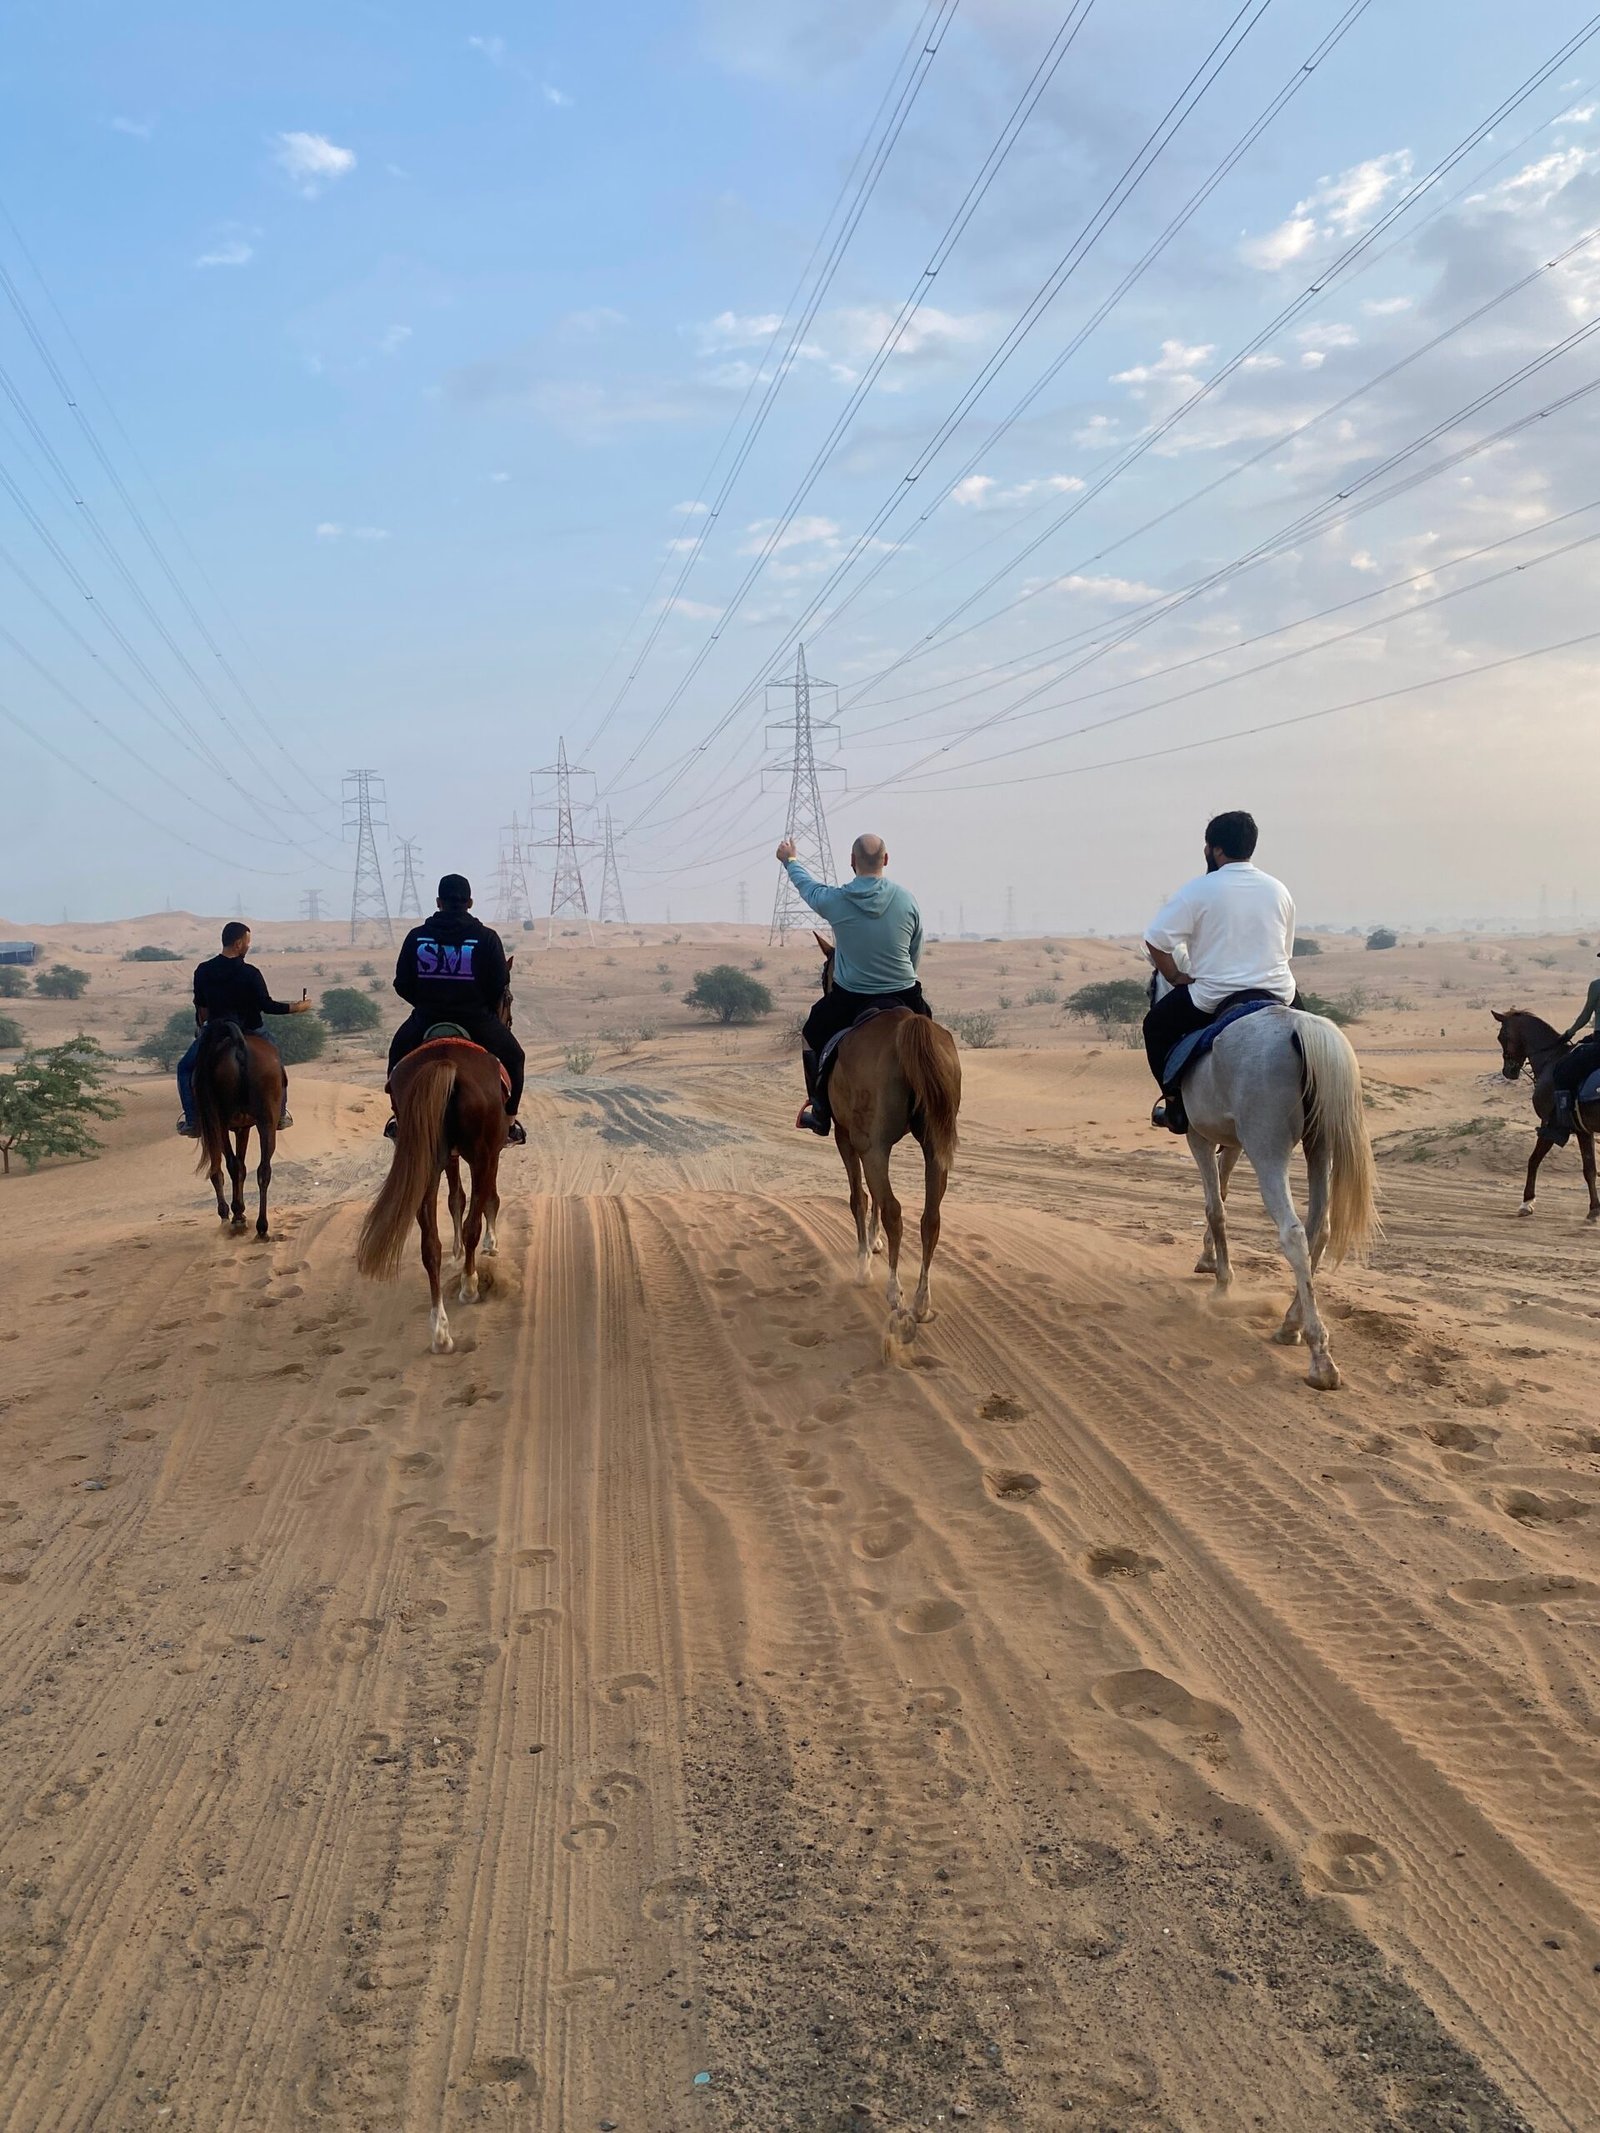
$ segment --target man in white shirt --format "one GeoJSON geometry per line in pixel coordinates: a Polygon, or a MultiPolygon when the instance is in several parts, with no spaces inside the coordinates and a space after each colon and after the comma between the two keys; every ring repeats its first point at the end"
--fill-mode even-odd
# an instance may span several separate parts
{"type": "MultiPolygon", "coordinates": [[[[1205,831],[1206,873],[1185,885],[1166,903],[1146,932],[1148,958],[1172,989],[1152,1007],[1143,1024],[1148,1063],[1159,1084],[1170,1052],[1183,1036],[1208,1024],[1225,1007],[1247,996],[1296,1005],[1297,991],[1290,964],[1295,928],[1294,905],[1284,885],[1252,864],[1259,832],[1252,816],[1240,810],[1214,816],[1205,831]]],[[[1177,1091],[1164,1089],[1164,1101],[1156,1106],[1152,1120],[1178,1133],[1188,1129],[1177,1091]]]]}

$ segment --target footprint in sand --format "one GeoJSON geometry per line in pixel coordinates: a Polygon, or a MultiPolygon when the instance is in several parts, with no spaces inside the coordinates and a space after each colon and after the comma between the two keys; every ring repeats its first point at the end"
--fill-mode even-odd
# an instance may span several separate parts
{"type": "Polygon", "coordinates": [[[1123,1856],[1110,1846],[1091,1839],[1068,1838],[1052,1846],[1038,1848],[1028,1862],[1032,1877],[1043,1886],[1063,1891],[1080,1891],[1108,1878],[1124,1866],[1123,1856]]]}
{"type": "Polygon", "coordinates": [[[525,2101],[537,2095],[540,2085],[537,2070],[533,2062],[523,2054],[507,2052],[481,2055],[470,2062],[463,2077],[466,2084],[474,2088],[504,2088],[512,2090],[525,2101]]]}
{"type": "Polygon", "coordinates": [[[1129,1579],[1142,1577],[1161,1570],[1163,1566],[1159,1559],[1145,1555],[1130,1546],[1108,1545],[1091,1549],[1085,1557],[1085,1567],[1090,1576],[1099,1579],[1129,1579]]]}
{"type": "Polygon", "coordinates": [[[939,1634],[953,1628],[964,1619],[965,1609],[956,1601],[947,1597],[928,1597],[908,1603],[897,1609],[893,1618],[897,1627],[905,1634],[919,1636],[939,1634]]]}
{"type": "Polygon", "coordinates": [[[1486,1441],[1479,1431],[1463,1423],[1441,1417],[1426,1419],[1421,1426],[1424,1434],[1438,1447],[1458,1452],[1474,1452],[1486,1441]]]}
{"type": "Polygon", "coordinates": [[[699,1877],[688,1873],[674,1873],[659,1878],[648,1886],[641,1900],[641,1913],[645,1918],[658,1922],[673,1922],[682,1917],[686,1910],[704,1894],[704,1886],[699,1877]]]}
{"type": "Polygon", "coordinates": [[[1359,1832],[1327,1831],[1314,1838],[1305,1856],[1305,1879],[1314,1886],[1328,1892],[1355,1895],[1367,1894],[1394,1878],[1398,1870],[1392,1856],[1374,1839],[1359,1832]]]}
{"type": "Polygon", "coordinates": [[[390,1462],[396,1473],[409,1478],[435,1477],[442,1472],[442,1460],[432,1454],[422,1451],[393,1455],[390,1462]]]}
{"type": "Polygon", "coordinates": [[[618,1834],[617,1825],[607,1819],[597,1818],[575,1824],[564,1833],[562,1841],[567,1848],[577,1852],[596,1852],[609,1849],[614,1843],[618,1834]]]}
{"type": "Polygon", "coordinates": [[[0,1571],[0,1585],[7,1586],[19,1586],[26,1583],[29,1574],[26,1568],[0,1571]]]}
{"type": "Polygon", "coordinates": [[[1529,1574],[1502,1580],[1480,1579],[1462,1581],[1448,1587],[1451,1597],[1472,1605],[1515,1607],[1538,1606],[1565,1599],[1584,1601],[1600,1598],[1600,1585],[1573,1576],[1529,1574]]]}
{"type": "Polygon", "coordinates": [[[835,1394],[818,1403],[813,1411],[816,1421],[825,1424],[832,1424],[845,1420],[856,1412],[856,1402],[847,1396],[835,1394]]]}
{"type": "Polygon", "coordinates": [[[462,1735],[447,1734],[430,1736],[421,1757],[425,1767],[432,1769],[458,1770],[471,1760],[475,1751],[472,1742],[462,1735]]]}
{"type": "Polygon", "coordinates": [[[899,1520],[868,1521],[858,1527],[852,1538],[852,1546],[856,1554],[866,1560],[882,1560],[901,1552],[909,1543],[913,1536],[911,1527],[899,1520]]]}
{"type": "Polygon", "coordinates": [[[517,1550],[512,1559],[517,1567],[530,1567],[554,1563],[557,1558],[557,1550],[547,1547],[529,1547],[517,1550]]]}
{"type": "Polygon", "coordinates": [[[1027,1502],[1041,1490],[1042,1482],[1038,1476],[1027,1471],[1007,1468],[987,1471],[984,1477],[985,1484],[990,1494],[1000,1501],[1014,1503],[1027,1502]]]}
{"type": "Polygon", "coordinates": [[[364,1440],[370,1437],[371,1431],[363,1427],[353,1426],[334,1433],[333,1442],[340,1444],[345,1444],[364,1440]]]}
{"type": "Polygon", "coordinates": [[[612,1813],[629,1800],[642,1795],[645,1789],[643,1781],[633,1772],[622,1770],[612,1770],[604,1773],[591,1784],[587,1792],[588,1804],[604,1813],[612,1813]]]}
{"type": "Polygon", "coordinates": [[[655,1691],[658,1685],[654,1677],[642,1672],[620,1674],[613,1678],[601,1691],[608,1702],[620,1705],[635,1696],[648,1694],[655,1691]]]}
{"type": "Polygon", "coordinates": [[[1029,1410],[1020,1403],[1004,1392],[991,1392],[980,1404],[977,1411],[979,1419],[989,1422],[1004,1423],[1017,1423],[1027,1418],[1029,1410]]]}
{"type": "Polygon", "coordinates": [[[520,1612],[514,1620],[513,1627],[516,1634],[523,1636],[550,1631],[558,1627],[562,1619],[561,1611],[551,1606],[520,1612]]]}
{"type": "Polygon", "coordinates": [[[1177,1682],[1152,1669],[1132,1669],[1105,1675],[1092,1685],[1093,1699],[1103,1709],[1130,1722],[1164,1724],[1189,1733],[1222,1735],[1238,1733],[1241,1721],[1227,1708],[1198,1697],[1177,1682]]]}
{"type": "Polygon", "coordinates": [[[244,1907],[232,1907],[203,1914],[192,1929],[187,1939],[188,1952],[196,1962],[212,1968],[230,1968],[243,1966],[264,1947],[263,1921],[256,1913],[244,1907]]]}
{"type": "Polygon", "coordinates": [[[1494,1502],[1501,1511],[1520,1523],[1530,1525],[1562,1523],[1583,1518],[1590,1506],[1582,1499],[1558,1492],[1543,1495],[1530,1489],[1511,1487],[1496,1492],[1494,1502]]]}
{"type": "Polygon", "coordinates": [[[101,1773],[97,1767],[84,1767],[63,1776],[32,1797],[24,1806],[24,1819],[35,1821],[52,1818],[68,1813],[83,1802],[101,1773]]]}
{"type": "Polygon", "coordinates": [[[573,1971],[549,1986],[549,1998],[558,2006],[569,2006],[587,1999],[608,1997],[616,1991],[618,1983],[617,1972],[607,1967],[595,1967],[573,1971]]]}

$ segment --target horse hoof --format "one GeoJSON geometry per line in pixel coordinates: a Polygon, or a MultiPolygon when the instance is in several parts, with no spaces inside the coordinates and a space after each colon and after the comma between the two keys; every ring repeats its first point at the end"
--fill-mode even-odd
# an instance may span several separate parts
{"type": "Polygon", "coordinates": [[[854,1277],[854,1286],[861,1289],[870,1287],[872,1278],[870,1264],[864,1262],[859,1264],[854,1277]]]}
{"type": "Polygon", "coordinates": [[[1214,1259],[1202,1256],[1196,1263],[1193,1269],[1195,1275],[1213,1275],[1216,1270],[1214,1259]]]}
{"type": "Polygon", "coordinates": [[[479,1292],[475,1282],[470,1285],[463,1281],[458,1290],[458,1300],[462,1303],[476,1303],[479,1299],[479,1292]]]}
{"type": "Polygon", "coordinates": [[[1300,1344],[1303,1338],[1302,1330],[1297,1326],[1280,1325],[1272,1337],[1275,1344],[1286,1346],[1295,1346],[1300,1344]]]}
{"type": "Polygon", "coordinates": [[[914,1306],[912,1315],[917,1325],[924,1325],[933,1322],[938,1316],[937,1309],[929,1302],[925,1302],[920,1305],[914,1306]]]}
{"type": "Polygon", "coordinates": [[[431,1344],[431,1353],[438,1355],[451,1354],[454,1350],[455,1344],[452,1337],[446,1336],[441,1339],[435,1339],[431,1344]]]}
{"type": "Polygon", "coordinates": [[[1341,1375],[1329,1356],[1325,1355],[1314,1359],[1306,1379],[1307,1384],[1314,1389],[1328,1391],[1341,1390],[1342,1382],[1341,1375]]]}
{"type": "Polygon", "coordinates": [[[231,1222],[230,1229],[232,1235],[239,1236],[246,1234],[248,1224],[242,1219],[238,1219],[231,1222]]]}
{"type": "Polygon", "coordinates": [[[897,1364],[905,1360],[906,1351],[914,1345],[917,1334],[917,1323],[909,1312],[897,1308],[892,1310],[883,1337],[883,1358],[885,1362],[897,1364]]]}
{"type": "MultiPolygon", "coordinates": [[[[1527,1218],[1532,1217],[1535,1211],[1533,1203],[1524,1203],[1518,1207],[1518,1218],[1527,1218]]],[[[1589,1220],[1596,1219],[1592,1213],[1589,1220]]]]}

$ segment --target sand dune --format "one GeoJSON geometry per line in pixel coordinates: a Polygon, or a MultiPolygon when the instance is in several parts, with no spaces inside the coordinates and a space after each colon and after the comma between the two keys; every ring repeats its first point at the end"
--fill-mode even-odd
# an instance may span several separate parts
{"type": "Polygon", "coordinates": [[[881,1363],[882,1297],[857,1291],[835,1158],[790,1133],[792,1066],[771,1041],[670,1034],[579,1078],[555,1070],[606,966],[571,949],[548,1015],[487,1301],[456,1316],[457,1354],[428,1356],[421,1271],[376,1290],[353,1274],[354,1232],[387,1160],[370,1051],[297,1075],[268,1245],[226,1238],[173,1141],[165,1083],[138,1079],[100,1160],[11,1180],[0,1197],[0,1446],[0,2123],[8,2128],[618,2128],[1074,2127],[1177,2133],[1590,2129],[1600,2123],[1600,1441],[1591,1398],[1600,1322],[1576,1177],[1549,1168],[1536,1223],[1513,1219],[1527,1129],[1458,1030],[1438,1049],[1368,1049],[1384,1156],[1386,1242],[1325,1285],[1346,1392],[1311,1394],[1294,1355],[1267,1345],[1287,1284],[1246,1179],[1236,1189],[1239,1285],[1224,1304],[1191,1275],[1200,1204],[1186,1156],[1141,1128],[1142,1062],[1085,1034],[1048,1049],[969,1055],[964,1145],[947,1213],[939,1314],[905,1370],[881,1363]]]}

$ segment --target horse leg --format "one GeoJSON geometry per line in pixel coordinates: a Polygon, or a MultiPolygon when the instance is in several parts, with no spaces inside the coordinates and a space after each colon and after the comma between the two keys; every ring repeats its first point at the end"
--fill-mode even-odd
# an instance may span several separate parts
{"type": "Polygon", "coordinates": [[[842,1130],[835,1136],[848,1177],[851,1212],[856,1230],[857,1246],[856,1287],[869,1285],[873,1237],[877,1227],[875,1209],[869,1229],[870,1200],[864,1183],[862,1160],[851,1139],[842,1130]]]}
{"type": "Polygon", "coordinates": [[[233,1234],[242,1234],[246,1228],[244,1205],[244,1188],[249,1130],[247,1126],[238,1130],[230,1142],[228,1159],[231,1185],[231,1229],[233,1234]]]}
{"type": "Polygon", "coordinates": [[[438,1180],[436,1174],[430,1181],[417,1212],[417,1218],[421,1234],[421,1252],[430,1287],[430,1351],[436,1354],[452,1352],[454,1345],[443,1300],[441,1283],[442,1247],[438,1223],[437,1192],[438,1180]]]}
{"type": "Polygon", "coordinates": [[[459,1152],[452,1148],[447,1157],[448,1191],[448,1204],[453,1226],[452,1258],[459,1260],[462,1254],[463,1236],[463,1221],[466,1199],[461,1180],[459,1152]]]}
{"type": "Polygon", "coordinates": [[[1600,1221],[1600,1193],[1597,1193],[1594,1135],[1579,1128],[1578,1137],[1584,1180],[1588,1190],[1589,1199],[1588,1222],[1600,1221]]]}
{"type": "Polygon", "coordinates": [[[216,1197],[217,1212],[220,1219],[225,1225],[229,1220],[229,1209],[222,1182],[223,1164],[228,1154],[228,1145],[225,1137],[222,1149],[217,1155],[209,1172],[209,1179],[216,1197]]]}
{"type": "Polygon", "coordinates": [[[1213,1273],[1218,1289],[1227,1289],[1232,1279],[1226,1231],[1224,1203],[1227,1179],[1231,1174],[1238,1153],[1236,1149],[1219,1150],[1211,1143],[1190,1132],[1188,1143],[1202,1181],[1208,1230],[1206,1242],[1195,1268],[1197,1274],[1213,1273]]]}
{"type": "Polygon", "coordinates": [[[457,1299],[462,1302],[479,1301],[479,1282],[476,1265],[478,1246],[485,1227],[486,1202],[491,1186],[487,1175],[475,1161],[472,1168],[472,1192],[463,1232],[465,1257],[457,1299]]]}
{"type": "Polygon", "coordinates": [[[948,1182],[948,1172],[929,1149],[924,1149],[925,1180],[925,1204],[920,1226],[922,1255],[919,1283],[912,1302],[912,1315],[918,1323],[928,1322],[936,1315],[931,1303],[931,1264],[941,1232],[941,1206],[948,1182]]]}
{"type": "Polygon", "coordinates": [[[866,1178],[874,1207],[881,1221],[887,1245],[889,1272],[886,1297],[891,1312],[898,1312],[903,1305],[898,1275],[898,1268],[902,1231],[902,1211],[893,1191],[890,1175],[890,1149],[875,1140],[862,1159],[866,1178]]]}
{"type": "Polygon", "coordinates": [[[497,1239],[494,1225],[498,1215],[500,1203],[496,1183],[492,1180],[487,1189],[484,1202],[484,1225],[480,1251],[482,1256],[492,1257],[497,1255],[497,1239]]]}
{"type": "MultiPolygon", "coordinates": [[[[1534,1211],[1536,1174],[1542,1162],[1554,1144],[1539,1134],[1528,1162],[1521,1205],[1518,1211],[1520,1217],[1531,1217],[1534,1211]]],[[[1592,1165],[1592,1141],[1589,1160],[1592,1165]]]]}
{"type": "Polygon", "coordinates": [[[1289,1181],[1289,1160],[1287,1151],[1269,1163],[1253,1158],[1264,1204],[1277,1229],[1280,1247],[1295,1276],[1296,1298],[1274,1338],[1279,1344],[1294,1345],[1304,1338],[1311,1353],[1306,1381],[1317,1390],[1337,1390],[1342,1382],[1328,1350],[1328,1335],[1317,1311],[1313,1285],[1311,1251],[1306,1231],[1295,1208],[1289,1181]]]}
{"type": "Polygon", "coordinates": [[[260,1131],[260,1160],[256,1172],[259,1196],[256,1232],[258,1239],[266,1241],[268,1234],[267,1202],[272,1170],[272,1158],[275,1147],[275,1128],[270,1120],[260,1131]]]}

